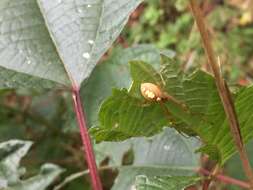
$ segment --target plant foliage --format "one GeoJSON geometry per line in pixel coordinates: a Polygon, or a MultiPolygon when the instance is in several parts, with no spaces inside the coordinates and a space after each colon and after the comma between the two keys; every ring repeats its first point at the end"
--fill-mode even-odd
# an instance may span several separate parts
{"type": "Polygon", "coordinates": [[[36,176],[32,177],[28,179],[21,179],[25,173],[25,169],[19,167],[20,162],[22,158],[26,155],[32,144],[32,143],[28,141],[12,140],[10,141],[4,142],[0,144],[0,188],[4,190],[44,190],[64,171],[59,167],[52,164],[46,164],[41,167],[40,173],[36,176]]]}
{"type": "MultiPolygon", "coordinates": [[[[236,151],[229,129],[224,112],[215,84],[213,77],[207,73],[199,70],[190,75],[185,74],[181,72],[176,62],[164,57],[160,73],[153,69],[151,65],[140,61],[135,61],[130,63],[131,71],[133,82],[129,91],[125,90],[114,90],[113,95],[106,100],[101,107],[99,115],[100,126],[90,129],[91,132],[98,141],[117,141],[138,136],[150,136],[160,131],[165,125],[177,129],[180,133],[184,133],[189,136],[199,136],[206,146],[200,149],[201,151],[211,155],[217,161],[222,164],[236,151]],[[162,102],[148,102],[140,95],[140,83],[149,82],[156,84],[161,87],[163,91],[178,100],[180,103],[170,100],[162,102]]],[[[251,106],[252,98],[251,93],[252,87],[240,89],[235,95],[235,103],[241,127],[243,139],[246,143],[252,136],[252,130],[251,119],[249,110],[251,106]]]]}

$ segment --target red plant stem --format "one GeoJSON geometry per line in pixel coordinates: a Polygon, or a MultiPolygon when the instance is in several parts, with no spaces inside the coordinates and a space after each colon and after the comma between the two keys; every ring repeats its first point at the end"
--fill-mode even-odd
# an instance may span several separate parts
{"type": "MultiPolygon", "coordinates": [[[[227,176],[221,175],[217,175],[213,177],[220,181],[226,184],[236,185],[246,189],[249,189],[250,188],[250,184],[246,182],[232,178],[227,176]]],[[[202,168],[201,167],[198,171],[199,174],[200,172],[200,174],[209,176],[212,173],[210,172],[209,171],[202,168]]]]}
{"type": "Polygon", "coordinates": [[[81,137],[84,149],[85,156],[87,161],[89,172],[90,170],[90,174],[93,190],[101,190],[103,189],[102,186],[98,171],[94,154],[90,137],[88,131],[85,113],[84,113],[80,96],[80,92],[79,88],[75,88],[74,86],[72,93],[73,100],[75,113],[76,114],[76,118],[79,126],[80,132],[81,137]]]}
{"type": "Polygon", "coordinates": [[[211,185],[212,180],[208,179],[206,180],[204,180],[202,190],[208,190],[210,183],[211,185]]]}

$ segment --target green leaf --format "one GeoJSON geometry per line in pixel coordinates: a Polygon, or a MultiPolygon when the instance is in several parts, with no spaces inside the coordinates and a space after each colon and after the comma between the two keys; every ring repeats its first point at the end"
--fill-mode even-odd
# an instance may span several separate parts
{"type": "MultiPolygon", "coordinates": [[[[156,84],[161,87],[169,79],[177,75],[174,74],[169,77],[168,72],[162,69],[166,74],[166,78],[159,74],[152,66],[141,61],[131,61],[131,73],[133,80],[129,93],[125,90],[114,90],[113,95],[106,100],[102,105],[100,109],[99,120],[101,124],[97,127],[93,127],[90,131],[97,141],[115,141],[124,140],[131,137],[144,136],[151,136],[161,131],[164,126],[171,126],[173,123],[175,128],[188,134],[195,134],[187,125],[192,125],[194,117],[186,112],[179,106],[174,104],[173,108],[168,111],[173,111],[174,117],[179,117],[176,121],[170,117],[160,104],[155,102],[146,102],[140,92],[140,85],[144,82],[151,82],[156,84]],[[182,127],[182,120],[183,120],[185,126],[182,127]]],[[[173,90],[177,92],[176,88],[182,88],[182,86],[178,85],[173,90]]],[[[171,91],[173,86],[170,86],[171,91]]]]}
{"type": "MultiPolygon", "coordinates": [[[[178,97],[176,92],[174,96],[182,100],[187,105],[189,114],[185,114],[182,110],[178,112],[175,111],[175,107],[170,102],[166,105],[169,111],[173,114],[175,118],[179,119],[192,128],[201,138],[207,146],[201,150],[209,155],[216,160],[221,162],[222,166],[236,151],[234,142],[231,136],[230,131],[223,107],[220,100],[216,87],[214,79],[211,75],[201,71],[194,72],[194,74],[187,78],[183,79],[183,84],[181,85],[173,80],[171,83],[177,84],[178,87],[182,86],[181,92],[179,92],[184,94],[178,97]],[[211,150],[210,152],[210,147],[216,147],[211,150]],[[213,150],[217,148],[217,152],[213,150]]],[[[251,119],[252,113],[249,111],[252,106],[252,87],[240,90],[235,96],[235,105],[238,116],[243,138],[246,144],[252,136],[251,129],[252,131],[251,119]]],[[[173,93],[173,91],[170,91],[167,87],[166,92],[173,93]]],[[[166,73],[167,77],[168,73],[166,73]]]]}
{"type": "Polygon", "coordinates": [[[186,176],[160,176],[149,178],[151,177],[143,176],[138,176],[137,175],[135,187],[136,185],[136,190],[181,190],[186,188],[197,183],[200,179],[201,178],[196,177],[186,176]]]}
{"type": "MultiPolygon", "coordinates": [[[[240,126],[241,130],[241,134],[243,138],[244,143],[246,144],[253,136],[253,132],[252,134],[253,127],[252,123],[253,119],[252,116],[253,114],[251,110],[253,105],[253,87],[249,85],[249,87],[241,89],[236,95],[235,99],[234,97],[236,111],[237,113],[240,126]]],[[[220,148],[222,156],[223,164],[236,152],[236,148],[234,144],[234,142],[231,136],[230,129],[226,120],[223,120],[223,124],[220,127],[220,129],[217,129],[214,133],[214,138],[212,139],[212,143],[217,145],[220,148]]]]}
{"type": "Polygon", "coordinates": [[[164,175],[181,176],[185,176],[192,175],[194,171],[198,165],[199,155],[194,153],[194,149],[198,146],[199,143],[197,139],[193,138],[186,138],[179,134],[173,129],[165,129],[164,132],[149,139],[145,138],[137,138],[132,140],[134,141],[133,148],[134,154],[135,156],[133,165],[125,166],[120,167],[120,173],[113,186],[112,190],[129,189],[134,185],[135,180],[136,176],[140,175],[157,176],[164,175]]]}
{"type": "Polygon", "coordinates": [[[61,174],[63,170],[57,166],[52,164],[46,164],[42,166],[40,174],[34,177],[25,180],[21,180],[21,176],[25,173],[25,168],[19,168],[20,160],[26,155],[32,144],[30,141],[11,140],[6,142],[0,143],[0,188],[4,190],[44,190],[61,174]]]}
{"type": "MultiPolygon", "coordinates": [[[[14,71],[29,75],[41,79],[45,79],[69,86],[71,81],[73,85],[80,85],[82,81],[88,78],[95,65],[117,37],[126,23],[131,12],[140,4],[141,0],[122,0],[117,3],[107,0],[106,1],[98,0],[90,2],[87,1],[77,2],[73,0],[69,1],[63,0],[52,1],[44,0],[14,0],[12,1],[4,0],[0,2],[0,18],[1,22],[0,33],[0,59],[1,57],[0,67],[3,78],[0,86],[6,86],[11,87],[14,82],[10,72],[14,71]]],[[[17,82],[21,76],[22,81],[25,76],[16,74],[15,79],[17,82]]],[[[36,85],[36,83],[27,82],[31,85],[36,85]]]]}
{"type": "MultiPolygon", "coordinates": [[[[163,62],[160,73],[151,67],[153,66],[141,61],[135,61],[131,62],[131,71],[133,82],[129,91],[123,90],[114,90],[114,94],[103,103],[100,110],[100,126],[91,129],[91,134],[99,141],[115,141],[124,140],[131,137],[144,136],[150,136],[160,131],[163,126],[168,126],[173,127],[181,133],[185,133],[189,136],[199,136],[205,144],[205,148],[202,148],[201,151],[208,154],[222,165],[236,152],[236,148],[234,144],[219,95],[217,91],[214,79],[211,75],[202,71],[197,71],[190,75],[181,73],[178,69],[177,63],[169,59],[163,59],[163,62]],[[140,86],[142,82],[151,82],[157,85],[168,95],[172,96],[176,101],[171,99],[162,103],[154,102],[147,102],[141,97],[140,86]]],[[[241,128],[243,140],[246,144],[252,137],[252,112],[250,111],[252,107],[252,102],[253,87],[241,89],[235,96],[235,106],[241,128]]]]}
{"type": "Polygon", "coordinates": [[[162,86],[163,82],[161,77],[159,73],[150,65],[152,64],[146,64],[146,62],[140,61],[131,61],[130,64],[130,70],[133,81],[133,82],[129,91],[130,91],[130,94],[139,98],[143,98],[140,92],[140,84],[146,82],[153,83],[159,86],[162,86]]]}

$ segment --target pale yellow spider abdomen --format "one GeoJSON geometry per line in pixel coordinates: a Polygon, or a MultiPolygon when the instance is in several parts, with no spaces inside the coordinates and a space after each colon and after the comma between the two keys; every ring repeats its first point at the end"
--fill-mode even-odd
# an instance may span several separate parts
{"type": "Polygon", "coordinates": [[[163,93],[161,89],[156,85],[152,83],[142,83],[141,86],[141,93],[144,98],[151,101],[161,101],[163,97],[163,93]]]}

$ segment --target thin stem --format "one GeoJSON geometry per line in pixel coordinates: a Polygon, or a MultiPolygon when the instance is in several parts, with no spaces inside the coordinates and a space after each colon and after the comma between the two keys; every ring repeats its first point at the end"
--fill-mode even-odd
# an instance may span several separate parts
{"type": "MultiPolygon", "coordinates": [[[[229,184],[238,186],[243,188],[248,189],[250,188],[250,185],[246,182],[232,178],[233,177],[225,176],[220,174],[213,177],[220,181],[226,184],[229,184]]],[[[202,168],[198,170],[198,174],[199,172],[200,174],[209,176],[212,173],[210,172],[209,171],[202,168]]]]}
{"type": "Polygon", "coordinates": [[[80,129],[80,133],[82,141],[84,147],[84,151],[86,158],[88,166],[90,173],[93,190],[102,190],[102,186],[101,182],[97,168],[94,154],[90,137],[88,133],[88,129],[87,127],[85,114],[83,110],[80,96],[80,92],[79,88],[73,88],[72,96],[73,98],[74,108],[76,116],[77,121],[80,129]]]}
{"type": "Polygon", "coordinates": [[[209,64],[212,69],[215,79],[216,84],[220,97],[221,98],[226,115],[229,122],[230,130],[234,140],[241,159],[244,171],[251,185],[251,189],[253,189],[253,174],[248,158],[243,142],[241,135],[239,124],[237,116],[231,96],[231,94],[221,74],[219,65],[216,58],[215,58],[213,49],[211,43],[207,29],[204,22],[203,15],[195,0],[190,0],[190,4],[193,15],[195,19],[202,38],[203,43],[206,55],[208,59],[209,64]]]}
{"type": "Polygon", "coordinates": [[[214,178],[215,178],[219,171],[219,166],[217,163],[213,169],[213,171],[209,173],[208,177],[205,181],[204,179],[203,186],[202,190],[203,189],[204,190],[208,190],[211,183],[214,178]]]}

